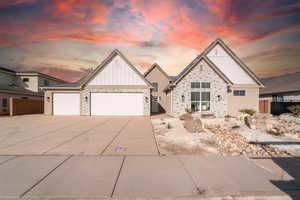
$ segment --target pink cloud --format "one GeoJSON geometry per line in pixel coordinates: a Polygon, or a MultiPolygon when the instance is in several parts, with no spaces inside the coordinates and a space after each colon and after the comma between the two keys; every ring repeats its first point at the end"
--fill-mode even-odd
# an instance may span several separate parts
{"type": "Polygon", "coordinates": [[[12,6],[20,4],[29,3],[34,3],[38,1],[39,0],[1,0],[0,3],[0,8],[5,7],[12,6]]]}

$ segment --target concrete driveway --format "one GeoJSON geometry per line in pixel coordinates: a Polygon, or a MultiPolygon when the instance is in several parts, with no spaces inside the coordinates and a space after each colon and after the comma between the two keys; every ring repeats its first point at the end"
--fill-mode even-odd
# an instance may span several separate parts
{"type": "Polygon", "coordinates": [[[55,116],[33,115],[26,116],[6,117],[0,118],[0,155],[89,155],[158,155],[158,151],[152,129],[152,125],[148,117],[112,117],[78,116],[55,116]]]}

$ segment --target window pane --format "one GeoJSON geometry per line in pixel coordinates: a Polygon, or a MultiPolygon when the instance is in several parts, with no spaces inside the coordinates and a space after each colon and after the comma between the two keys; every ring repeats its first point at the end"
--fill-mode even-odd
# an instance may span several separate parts
{"type": "Polygon", "coordinates": [[[233,92],[234,96],[245,96],[245,90],[234,90],[233,92]]]}
{"type": "Polygon", "coordinates": [[[49,81],[48,80],[44,80],[44,85],[47,86],[49,85],[49,81]]]}
{"type": "Polygon", "coordinates": [[[202,102],[201,105],[201,110],[204,111],[209,111],[210,109],[210,102],[202,102]]]}
{"type": "Polygon", "coordinates": [[[191,88],[200,88],[200,82],[191,82],[191,88]]]}
{"type": "Polygon", "coordinates": [[[202,82],[201,85],[202,88],[210,88],[210,83],[208,82],[202,82]]]}
{"type": "Polygon", "coordinates": [[[200,92],[191,92],[191,101],[200,101],[200,92]]]}
{"type": "Polygon", "coordinates": [[[199,111],[200,109],[199,110],[200,104],[199,102],[191,102],[191,109],[194,111],[199,111]]]}
{"type": "Polygon", "coordinates": [[[284,100],[283,96],[277,96],[277,102],[283,102],[284,100]]]}
{"type": "Polygon", "coordinates": [[[200,92],[191,92],[191,101],[200,101],[200,92]]]}
{"type": "Polygon", "coordinates": [[[201,101],[210,101],[210,92],[202,92],[201,95],[201,101]]]}
{"type": "Polygon", "coordinates": [[[29,82],[29,78],[23,78],[23,82],[29,82]]]}
{"type": "Polygon", "coordinates": [[[153,92],[158,92],[158,83],[156,82],[154,82],[152,83],[153,87],[153,92]]]}
{"type": "Polygon", "coordinates": [[[2,107],[7,107],[7,100],[8,99],[4,98],[2,100],[2,107]]]}

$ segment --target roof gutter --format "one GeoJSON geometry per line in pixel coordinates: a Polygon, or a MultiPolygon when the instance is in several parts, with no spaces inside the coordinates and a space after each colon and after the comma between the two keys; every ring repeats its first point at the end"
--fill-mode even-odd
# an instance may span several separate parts
{"type": "Polygon", "coordinates": [[[66,89],[71,90],[79,90],[82,88],[80,87],[39,87],[43,90],[62,90],[66,89]]]}
{"type": "Polygon", "coordinates": [[[45,95],[41,94],[35,93],[37,94],[31,93],[22,92],[7,90],[0,90],[0,92],[14,94],[26,95],[33,96],[41,96],[41,97],[45,95]]]}

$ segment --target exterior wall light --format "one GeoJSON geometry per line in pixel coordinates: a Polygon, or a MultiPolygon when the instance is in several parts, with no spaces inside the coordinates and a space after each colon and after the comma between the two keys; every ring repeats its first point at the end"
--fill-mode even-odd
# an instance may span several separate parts
{"type": "Polygon", "coordinates": [[[183,95],[181,95],[181,99],[183,103],[185,100],[185,96],[183,95]]]}
{"type": "Polygon", "coordinates": [[[230,93],[232,92],[231,88],[229,87],[231,86],[227,86],[227,92],[230,93]]]}
{"type": "Polygon", "coordinates": [[[88,96],[85,96],[85,101],[88,102],[88,96]]]}
{"type": "Polygon", "coordinates": [[[145,102],[148,103],[149,99],[148,97],[145,97],[145,102]]]}
{"type": "Polygon", "coordinates": [[[50,103],[50,97],[48,95],[46,98],[48,103],[49,101],[50,103]]]}
{"type": "Polygon", "coordinates": [[[222,99],[221,95],[219,95],[217,96],[218,100],[219,101],[223,100],[222,99]]]}

